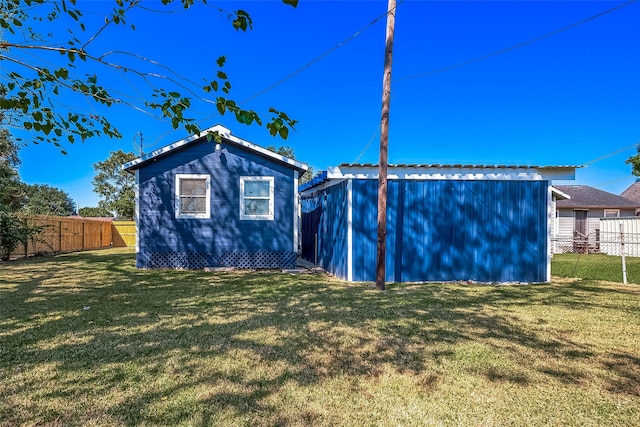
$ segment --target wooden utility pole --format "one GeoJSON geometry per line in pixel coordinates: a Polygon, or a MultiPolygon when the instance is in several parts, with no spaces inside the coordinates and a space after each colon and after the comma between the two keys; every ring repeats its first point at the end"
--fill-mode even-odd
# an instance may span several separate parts
{"type": "Polygon", "coordinates": [[[377,219],[378,223],[377,238],[376,286],[377,290],[385,290],[386,272],[386,224],[387,202],[387,175],[388,153],[389,117],[390,103],[392,58],[395,22],[396,0],[388,0],[388,5],[386,35],[386,42],[384,66],[381,125],[378,190],[378,206],[377,219]]]}

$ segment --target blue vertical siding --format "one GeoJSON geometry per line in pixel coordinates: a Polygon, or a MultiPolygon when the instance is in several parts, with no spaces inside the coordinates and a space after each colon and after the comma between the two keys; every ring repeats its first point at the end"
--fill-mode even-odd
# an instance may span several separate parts
{"type": "Polygon", "coordinates": [[[215,152],[215,143],[201,140],[142,166],[139,171],[139,245],[138,266],[143,268],[156,267],[200,268],[206,266],[230,266],[256,268],[290,268],[295,266],[296,254],[293,247],[294,187],[294,171],[286,166],[258,155],[254,152],[232,144],[222,144],[222,150],[215,152]],[[176,218],[174,209],[175,189],[175,174],[209,174],[211,178],[211,219],[176,218]],[[274,220],[239,220],[240,191],[239,176],[274,176],[274,220]]]}
{"type": "MultiPolygon", "coordinates": [[[[390,180],[388,189],[387,246],[386,268],[388,281],[428,281],[471,280],[486,282],[520,281],[525,282],[539,282],[547,280],[547,199],[549,182],[545,181],[500,181],[390,180]]],[[[377,220],[377,180],[353,180],[353,279],[359,281],[371,281],[375,279],[377,220]]]]}
{"type": "Polygon", "coordinates": [[[302,209],[302,257],[314,263],[315,253],[315,244],[317,234],[317,264],[338,277],[347,280],[347,232],[348,228],[347,217],[347,183],[345,181],[308,195],[301,197],[302,209]]]}

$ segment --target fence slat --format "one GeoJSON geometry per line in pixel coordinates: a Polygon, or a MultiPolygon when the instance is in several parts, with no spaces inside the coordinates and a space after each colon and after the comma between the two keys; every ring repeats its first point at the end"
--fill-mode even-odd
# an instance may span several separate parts
{"type": "Polygon", "coordinates": [[[114,221],[111,228],[112,230],[112,239],[114,247],[130,247],[135,246],[136,242],[136,229],[134,221],[114,221]]]}
{"type": "Polygon", "coordinates": [[[36,225],[45,227],[39,235],[27,242],[26,248],[22,246],[18,248],[12,253],[12,257],[20,257],[49,252],[66,252],[95,249],[110,247],[112,243],[112,221],[95,219],[51,216],[31,216],[23,218],[32,226],[36,225]]]}

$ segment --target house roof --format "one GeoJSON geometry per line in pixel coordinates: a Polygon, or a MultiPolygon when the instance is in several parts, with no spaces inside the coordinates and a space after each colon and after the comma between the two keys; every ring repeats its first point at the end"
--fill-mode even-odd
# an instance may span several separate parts
{"type": "Polygon", "coordinates": [[[562,192],[571,196],[570,200],[557,200],[557,208],[635,208],[640,207],[640,203],[633,201],[621,196],[617,195],[585,185],[557,185],[556,188],[562,192]]]}
{"type": "Polygon", "coordinates": [[[221,125],[216,125],[203,131],[199,134],[193,135],[153,151],[135,159],[121,166],[124,170],[131,171],[138,169],[147,163],[155,159],[169,155],[173,152],[197,141],[201,141],[206,138],[209,133],[216,133],[222,137],[223,143],[227,143],[242,147],[258,154],[262,156],[284,164],[304,174],[308,169],[307,165],[296,160],[286,157],[247,141],[232,135],[230,130],[221,125]]]}
{"type": "MultiPolygon", "coordinates": [[[[474,165],[452,164],[389,164],[388,169],[388,179],[446,179],[469,180],[479,179],[498,180],[530,180],[575,179],[575,170],[578,166],[541,166],[519,165],[474,165]]],[[[333,179],[378,179],[378,165],[367,164],[344,163],[334,167],[329,167],[326,171],[322,171],[310,181],[300,186],[299,191],[304,191],[321,185],[333,179]]]]}
{"type": "Polygon", "coordinates": [[[636,181],[625,190],[621,193],[621,196],[638,203],[640,204],[640,181],[636,181]]]}

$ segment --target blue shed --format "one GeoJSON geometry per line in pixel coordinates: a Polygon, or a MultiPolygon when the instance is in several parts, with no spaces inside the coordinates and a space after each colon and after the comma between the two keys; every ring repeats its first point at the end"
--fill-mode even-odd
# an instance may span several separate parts
{"type": "Polygon", "coordinates": [[[178,268],[193,269],[209,267],[270,268],[290,268],[295,267],[299,243],[298,179],[307,169],[306,165],[280,155],[232,135],[228,129],[218,125],[192,136],[138,158],[124,165],[125,170],[136,173],[136,240],[137,268],[178,268]],[[211,131],[221,136],[221,144],[206,139],[211,131]]]}
{"type": "MultiPolygon", "coordinates": [[[[550,280],[550,232],[553,219],[551,180],[556,179],[575,179],[575,167],[426,165],[393,165],[388,168],[386,280],[390,282],[456,281],[470,280],[481,282],[545,282],[550,280]]],[[[302,221],[302,257],[317,264],[338,277],[352,281],[375,281],[377,245],[377,205],[378,167],[374,165],[345,164],[329,169],[301,187],[302,221]]]]}

